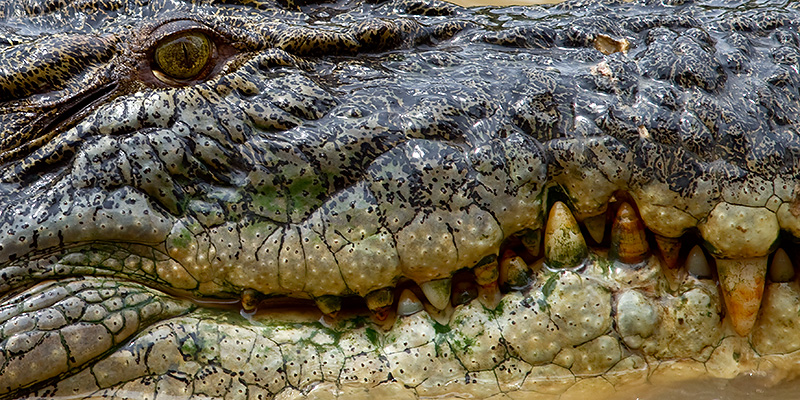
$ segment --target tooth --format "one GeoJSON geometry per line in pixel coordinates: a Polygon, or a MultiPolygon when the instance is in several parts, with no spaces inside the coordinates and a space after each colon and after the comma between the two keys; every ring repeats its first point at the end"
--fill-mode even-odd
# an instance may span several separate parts
{"type": "Polygon", "coordinates": [[[520,257],[510,250],[506,250],[500,262],[499,271],[499,282],[513,289],[517,289],[525,287],[531,282],[528,274],[529,269],[527,263],[520,257]]]}
{"type": "Polygon", "coordinates": [[[705,254],[701,247],[699,245],[695,245],[690,251],[687,257],[686,266],[689,273],[695,277],[701,279],[707,279],[712,277],[712,272],[705,254]]]}
{"type": "Polygon", "coordinates": [[[483,306],[490,310],[494,310],[502,299],[502,294],[499,289],[498,282],[496,281],[487,285],[483,285],[478,288],[479,294],[479,300],[483,306]]]}
{"type": "Polygon", "coordinates": [[[241,298],[241,303],[242,309],[246,312],[251,312],[255,310],[257,306],[261,299],[260,294],[256,291],[252,289],[246,289],[242,291],[241,298]]]}
{"type": "Polygon", "coordinates": [[[540,229],[535,230],[528,230],[518,236],[521,242],[528,252],[534,257],[538,257],[540,252],[542,233],[540,229]]]}
{"type": "Polygon", "coordinates": [[[785,251],[780,247],[775,253],[769,268],[770,278],[772,282],[790,282],[794,277],[794,268],[791,260],[785,251]]]}
{"type": "Polygon", "coordinates": [[[763,256],[746,259],[716,259],[718,273],[721,287],[727,310],[735,331],[743,338],[749,334],[757,317],[764,289],[768,257],[763,256]]]}
{"type": "Polygon", "coordinates": [[[679,238],[672,238],[659,235],[656,234],[655,237],[657,245],[668,268],[673,269],[677,267],[677,264],[681,247],[681,242],[679,238]]]}
{"type": "Polygon", "coordinates": [[[325,295],[317,298],[315,300],[317,306],[320,310],[323,313],[330,316],[335,316],[341,309],[341,298],[337,296],[329,295],[325,295]]]}
{"type": "Polygon", "coordinates": [[[463,304],[469,303],[469,302],[478,297],[478,289],[474,283],[467,281],[460,281],[455,284],[453,288],[451,301],[453,306],[457,306],[463,304]]]}
{"type": "Polygon", "coordinates": [[[609,253],[610,257],[628,264],[637,264],[645,260],[649,252],[649,246],[647,242],[644,225],[631,205],[626,202],[619,207],[611,232],[611,241],[609,253]]]}
{"type": "Polygon", "coordinates": [[[398,301],[398,315],[402,316],[406,316],[411,315],[423,310],[423,304],[411,290],[405,289],[401,294],[398,301]]]}
{"type": "Polygon", "coordinates": [[[579,227],[574,217],[571,212],[565,204],[561,202],[556,202],[550,210],[545,232],[544,244],[545,259],[548,266],[552,268],[562,269],[575,267],[581,263],[588,253],[588,249],[579,227]]]}
{"type": "Polygon", "coordinates": [[[450,301],[452,280],[451,278],[444,278],[423,283],[419,285],[429,302],[438,310],[442,310],[446,308],[450,301]]]}
{"type": "Polygon", "coordinates": [[[605,231],[606,223],[606,215],[604,214],[594,216],[590,217],[584,219],[583,222],[587,229],[587,230],[594,241],[599,244],[603,241],[605,231]]]}
{"type": "Polygon", "coordinates": [[[498,268],[497,255],[492,255],[487,257],[486,257],[473,269],[475,276],[475,281],[480,285],[487,285],[497,281],[499,274],[498,268]]]}
{"type": "Polygon", "coordinates": [[[368,307],[379,321],[384,321],[388,316],[389,310],[390,310],[394,300],[393,290],[389,288],[383,288],[370,292],[365,296],[365,300],[368,307]]]}

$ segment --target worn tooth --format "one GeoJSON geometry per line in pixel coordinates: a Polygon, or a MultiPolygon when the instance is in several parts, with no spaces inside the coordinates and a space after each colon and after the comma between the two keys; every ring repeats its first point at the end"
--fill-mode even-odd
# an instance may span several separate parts
{"type": "Polygon", "coordinates": [[[452,281],[452,278],[445,278],[426,282],[419,285],[428,300],[436,309],[441,310],[445,309],[450,302],[452,281]]]}
{"type": "Polygon", "coordinates": [[[679,265],[677,265],[680,253],[681,246],[681,242],[680,238],[674,238],[662,236],[656,234],[655,237],[657,245],[662,255],[664,261],[669,269],[674,269],[679,265]]]}
{"type": "Polygon", "coordinates": [[[564,203],[560,202],[556,202],[550,210],[545,232],[544,245],[545,259],[548,266],[555,269],[571,268],[579,265],[588,254],[588,249],[579,227],[572,213],[564,203]]]}
{"type": "Polygon", "coordinates": [[[475,276],[475,281],[480,285],[487,285],[497,281],[499,275],[497,255],[493,255],[486,257],[473,269],[475,276]]]}
{"type": "Polygon", "coordinates": [[[379,321],[384,321],[387,317],[394,300],[394,295],[392,289],[388,288],[383,288],[370,292],[365,296],[365,300],[368,307],[379,321]]]}
{"type": "Polygon", "coordinates": [[[401,294],[398,301],[398,315],[402,316],[406,316],[411,315],[423,310],[424,308],[423,304],[411,290],[405,289],[401,294]]]}
{"type": "Polygon", "coordinates": [[[250,312],[254,311],[261,300],[261,296],[258,292],[252,289],[244,289],[241,294],[241,303],[242,309],[246,312],[250,312]]]}
{"type": "Polygon", "coordinates": [[[538,257],[540,252],[541,243],[542,237],[542,233],[540,229],[535,230],[528,230],[518,235],[520,241],[527,251],[534,257],[538,257]]]}
{"type": "Polygon", "coordinates": [[[609,254],[611,258],[616,259],[624,263],[631,264],[637,264],[645,260],[649,252],[649,246],[647,242],[645,229],[643,223],[631,205],[626,202],[619,207],[616,218],[612,226],[610,247],[609,254]]]}
{"type": "Polygon", "coordinates": [[[511,289],[519,289],[527,286],[530,282],[530,278],[528,274],[529,268],[526,262],[520,257],[510,250],[506,250],[504,253],[499,266],[499,282],[504,285],[508,285],[511,289]]]}
{"type": "Polygon", "coordinates": [[[584,219],[583,222],[592,238],[596,243],[600,243],[603,241],[606,225],[606,215],[604,214],[594,216],[590,217],[584,219]]]}
{"type": "Polygon", "coordinates": [[[794,268],[791,260],[786,252],[780,247],[775,253],[772,259],[769,269],[770,278],[772,282],[790,282],[794,277],[794,268]]]}
{"type": "Polygon", "coordinates": [[[765,284],[768,256],[746,259],[716,259],[717,270],[723,295],[728,313],[735,331],[741,336],[747,336],[755,323],[760,306],[765,284]]]}
{"type": "Polygon", "coordinates": [[[320,310],[323,313],[330,316],[335,316],[341,309],[341,298],[337,296],[329,295],[325,295],[316,298],[315,301],[317,306],[320,310]]]}
{"type": "Polygon", "coordinates": [[[455,306],[468,303],[474,299],[478,297],[478,289],[476,285],[472,282],[468,281],[459,281],[454,285],[451,298],[452,305],[455,306]]]}
{"type": "Polygon", "coordinates": [[[707,279],[712,277],[712,272],[708,262],[708,260],[701,246],[695,245],[688,254],[686,262],[686,267],[689,273],[695,277],[701,279],[707,279]]]}

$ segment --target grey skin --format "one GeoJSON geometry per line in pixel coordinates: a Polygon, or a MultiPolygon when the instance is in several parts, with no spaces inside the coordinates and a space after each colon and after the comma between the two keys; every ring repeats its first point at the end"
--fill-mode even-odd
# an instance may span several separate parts
{"type": "Polygon", "coordinates": [[[639,383],[759,374],[772,384],[794,377],[798,369],[800,290],[793,267],[800,230],[798,201],[800,16],[795,3],[770,2],[755,9],[700,2],[602,3],[575,1],[547,7],[467,8],[431,1],[303,3],[233,0],[213,2],[95,0],[59,1],[0,1],[0,398],[406,398],[446,396],[501,399],[579,397],[588,392],[598,398],[639,383]],[[195,77],[175,79],[153,56],[167,39],[198,31],[210,39],[211,57],[195,77]],[[573,217],[546,217],[556,200],[567,204],[573,217]],[[635,206],[623,219],[622,202],[635,206]]]}

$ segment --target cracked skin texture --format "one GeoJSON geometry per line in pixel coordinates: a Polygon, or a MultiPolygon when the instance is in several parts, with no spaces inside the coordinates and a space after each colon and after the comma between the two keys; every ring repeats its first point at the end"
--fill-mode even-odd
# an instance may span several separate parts
{"type": "Polygon", "coordinates": [[[708,253],[729,264],[769,255],[781,244],[791,252],[800,231],[797,197],[799,25],[797,5],[772,2],[759,9],[723,9],[718,5],[570,2],[550,7],[466,8],[429,1],[348,2],[305,4],[259,1],[32,1],[0,3],[0,367],[0,398],[68,397],[73,398],[408,398],[442,396],[530,399],[610,394],[629,385],[709,377],[731,379],[743,373],[763,374],[771,383],[795,377],[800,342],[798,281],[766,282],[758,318],[748,335],[734,333],[716,281],[685,274],[676,284],[656,254],[637,265],[622,264],[593,249],[578,268],[554,269],[533,264],[528,288],[508,291],[491,308],[476,300],[455,307],[445,321],[434,309],[399,317],[391,328],[349,314],[321,323],[277,311],[247,319],[232,310],[186,299],[239,299],[243,293],[312,300],[368,297],[386,288],[446,278],[496,257],[506,239],[543,229],[550,196],[566,200],[580,221],[603,213],[619,191],[629,193],[652,237],[701,239],[708,253]],[[213,57],[195,79],[171,80],[151,58],[165,37],[199,31],[213,42],[213,57]]]}

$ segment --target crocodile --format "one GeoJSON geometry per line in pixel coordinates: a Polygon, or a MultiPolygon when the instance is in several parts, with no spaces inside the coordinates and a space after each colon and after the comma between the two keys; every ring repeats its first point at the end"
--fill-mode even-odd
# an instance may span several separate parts
{"type": "Polygon", "coordinates": [[[221,398],[228,399],[439,398],[544,399],[618,396],[630,388],[710,382],[761,388],[792,382],[800,370],[800,284],[796,275],[800,234],[800,48],[798,4],[786,1],[734,2],[665,0],[622,2],[576,0],[548,6],[464,7],[434,0],[60,0],[0,1],[0,398],[221,398]]]}

